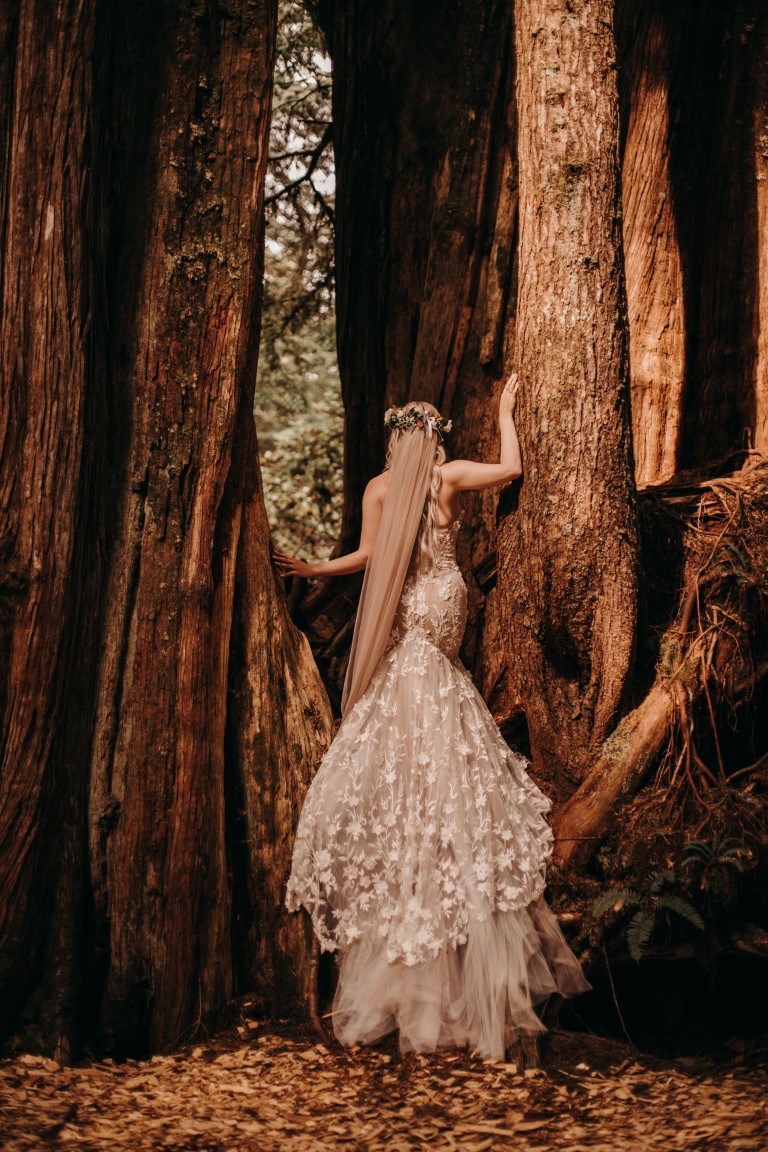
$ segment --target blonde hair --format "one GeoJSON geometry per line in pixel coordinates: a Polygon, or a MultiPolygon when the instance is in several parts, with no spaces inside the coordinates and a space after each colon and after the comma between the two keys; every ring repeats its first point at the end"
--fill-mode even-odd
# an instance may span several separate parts
{"type": "MultiPolygon", "coordinates": [[[[440,466],[446,462],[447,456],[443,444],[439,440],[432,472],[430,485],[424,507],[411,561],[411,567],[415,567],[417,571],[430,571],[435,567],[437,516],[438,496],[442,480],[440,466]]],[[[401,438],[408,435],[426,435],[424,431],[416,427],[402,429],[394,426],[390,431],[386,455],[385,470],[389,469],[395,447],[401,438]]],[[[416,412],[442,420],[439,410],[429,402],[411,401],[395,411],[405,413],[416,412]]]]}

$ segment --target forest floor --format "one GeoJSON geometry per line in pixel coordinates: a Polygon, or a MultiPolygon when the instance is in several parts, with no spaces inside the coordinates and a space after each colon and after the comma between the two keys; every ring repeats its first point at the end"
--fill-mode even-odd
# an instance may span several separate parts
{"type": "Polygon", "coordinates": [[[543,1069],[519,1073],[514,1065],[485,1064],[465,1052],[400,1056],[393,1038],[372,1049],[327,1050],[301,1027],[245,1019],[230,1032],[186,1049],[142,1061],[89,1061],[67,1068],[41,1056],[24,1055],[0,1061],[0,1146],[8,1152],[58,1148],[141,1152],[168,1149],[228,1152],[316,1152],[380,1149],[390,1152],[503,1152],[612,1152],[649,1149],[757,1152],[768,1147],[768,1106],[766,1102],[767,1047],[736,1042],[715,1055],[666,1060],[638,1053],[627,1045],[583,1033],[549,1032],[542,1050],[543,1069]]]}

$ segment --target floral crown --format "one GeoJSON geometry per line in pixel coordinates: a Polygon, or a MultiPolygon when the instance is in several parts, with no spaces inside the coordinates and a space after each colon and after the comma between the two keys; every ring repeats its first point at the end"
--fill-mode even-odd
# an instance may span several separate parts
{"type": "Polygon", "coordinates": [[[452,427],[452,421],[425,412],[418,408],[389,408],[385,414],[384,423],[386,428],[392,430],[405,430],[411,428],[418,428],[425,432],[426,438],[431,439],[433,432],[437,433],[442,440],[443,433],[449,432],[452,427]]]}

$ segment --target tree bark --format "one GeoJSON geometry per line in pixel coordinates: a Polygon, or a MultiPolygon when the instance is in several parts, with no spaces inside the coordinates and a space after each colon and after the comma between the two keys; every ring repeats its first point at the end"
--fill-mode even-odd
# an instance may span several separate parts
{"type": "MultiPolygon", "coordinates": [[[[248,434],[258,347],[262,226],[261,202],[268,134],[274,15],[272,3],[230,6],[225,16],[201,4],[172,6],[154,25],[163,53],[145,164],[126,174],[125,215],[138,226],[143,258],[116,289],[115,375],[131,409],[104,630],[105,652],[95,729],[91,803],[92,873],[99,911],[110,924],[102,1025],[105,1032],[156,1049],[177,1042],[194,1022],[213,1020],[232,995],[233,981],[230,936],[231,898],[225,847],[224,739],[230,640],[244,483],[254,440],[248,434]]],[[[128,244],[137,242],[132,228],[123,233],[128,244]]]]}
{"type": "MultiPolygon", "coordinates": [[[[230,662],[227,753],[231,771],[233,830],[232,866],[235,879],[235,927],[238,987],[254,991],[263,1011],[278,1015],[310,1003],[312,930],[308,916],[286,913],[283,902],[301,804],[318,762],[332,738],[331,710],[306,638],[292,626],[282,591],[276,588],[268,548],[269,529],[261,493],[256,493],[245,503],[236,575],[236,611],[230,662]]],[[[249,457],[257,459],[254,433],[249,457]]]]}
{"type": "Polygon", "coordinates": [[[685,274],[687,340],[683,438],[679,466],[692,468],[719,459],[744,446],[746,435],[754,435],[757,392],[765,392],[765,380],[756,376],[760,247],[756,155],[761,147],[755,136],[758,91],[765,82],[765,62],[768,51],[768,10],[758,1],[698,5],[692,1],[681,12],[686,40],[689,75],[674,104],[675,131],[673,142],[675,195],[685,274]]]}
{"type": "MultiPolygon", "coordinates": [[[[252,410],[261,302],[262,202],[275,22],[274,1],[114,6],[95,0],[11,0],[0,14],[0,195],[0,324],[5,401],[0,430],[0,1027],[62,1057],[81,1039],[125,1053],[162,1049],[219,1019],[233,990],[255,989],[264,1009],[281,1011],[308,988],[310,935],[306,922],[283,913],[282,897],[299,805],[332,729],[328,704],[304,642],[292,628],[270,566],[252,410]]],[[[564,843],[597,844],[616,803],[643,778],[675,718],[652,665],[659,651],[637,627],[637,542],[631,454],[622,233],[626,244],[634,424],[640,482],[651,483],[684,466],[717,471],[747,434],[766,449],[766,255],[767,13],[753,0],[684,4],[669,13],[653,0],[619,0],[621,120],[610,0],[519,0],[514,30],[510,4],[323,2],[335,62],[340,360],[347,415],[347,503],[343,546],[356,542],[362,486],[381,463],[384,407],[420,395],[456,419],[452,453],[489,459],[495,451],[497,393],[513,361],[523,370],[519,416],[525,471],[521,486],[467,498],[462,563],[471,593],[465,654],[499,721],[526,712],[537,776],[567,805],[559,814],[560,861],[584,866],[590,853],[564,843]],[[633,680],[633,648],[639,635],[643,656],[633,680]]],[[[307,600],[335,682],[341,682],[355,581],[340,581],[307,600]]],[[[651,617],[675,617],[675,588],[651,617]]]]}
{"type": "Polygon", "coordinates": [[[632,374],[632,418],[637,480],[640,485],[665,481],[681,468],[701,467],[728,456],[764,425],[758,410],[764,390],[758,364],[761,242],[760,107],[765,105],[766,11],[756,2],[722,4],[689,0],[671,7],[656,0],[622,0],[616,5],[622,111],[624,228],[632,374]]]}
{"type": "Polygon", "coordinates": [[[637,606],[637,540],[629,427],[626,305],[622,260],[618,104],[612,3],[590,0],[574,5],[561,0],[521,0],[516,12],[520,188],[520,266],[516,354],[523,382],[518,420],[525,471],[515,514],[505,517],[499,543],[500,573],[503,581],[506,635],[513,673],[523,697],[537,770],[564,800],[581,777],[617,718],[632,670],[637,606]]]}
{"type": "Polygon", "coordinates": [[[115,6],[24,1],[4,14],[0,35],[12,48],[13,70],[0,70],[0,88],[11,96],[2,184],[9,209],[3,239],[2,288],[3,378],[8,388],[2,440],[3,766],[0,824],[0,978],[3,1032],[21,1028],[26,1041],[63,1056],[82,1040],[124,1053],[163,1049],[220,1018],[239,979],[279,989],[304,987],[309,964],[306,928],[279,912],[296,812],[331,725],[327,700],[270,572],[269,537],[259,479],[253,407],[261,305],[263,202],[276,16],[274,0],[214,8],[204,2],[115,6]],[[281,681],[292,703],[287,709],[273,687],[281,681]]]}
{"type": "Polygon", "coordinates": [[[681,429],[683,384],[685,376],[685,322],[683,268],[678,236],[670,152],[673,131],[670,89],[676,89],[686,42],[678,10],[658,0],[626,0],[617,10],[617,47],[620,63],[619,80],[622,128],[623,237],[629,320],[632,426],[636,481],[640,486],[669,479],[677,471],[681,429]]]}
{"type": "Polygon", "coordinates": [[[0,549],[3,635],[1,643],[2,764],[0,792],[0,1029],[20,1024],[29,992],[37,989],[37,1014],[52,1049],[65,1056],[81,945],[83,847],[81,831],[88,763],[82,752],[87,732],[99,597],[96,579],[100,562],[90,509],[93,462],[99,451],[90,438],[93,401],[93,315],[98,311],[91,263],[82,236],[92,210],[89,170],[92,158],[91,78],[94,38],[93,4],[63,0],[51,5],[27,0],[4,9],[2,85],[6,96],[3,150],[2,315],[0,322],[4,398],[0,436],[0,549]]]}
{"type": "Polygon", "coordinates": [[[768,457],[768,49],[755,54],[755,88],[750,147],[754,160],[754,176],[756,189],[757,305],[757,345],[755,375],[754,447],[768,457]]]}

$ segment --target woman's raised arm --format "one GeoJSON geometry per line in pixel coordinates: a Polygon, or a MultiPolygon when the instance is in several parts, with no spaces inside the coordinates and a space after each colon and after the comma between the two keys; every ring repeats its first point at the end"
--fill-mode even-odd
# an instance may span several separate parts
{"type": "Polygon", "coordinates": [[[485,463],[469,460],[456,460],[447,462],[441,469],[443,483],[454,491],[473,490],[503,485],[519,477],[523,473],[519,443],[514,422],[514,413],[519,385],[518,374],[513,372],[508,379],[502,392],[499,405],[500,451],[498,463],[485,463]]]}

